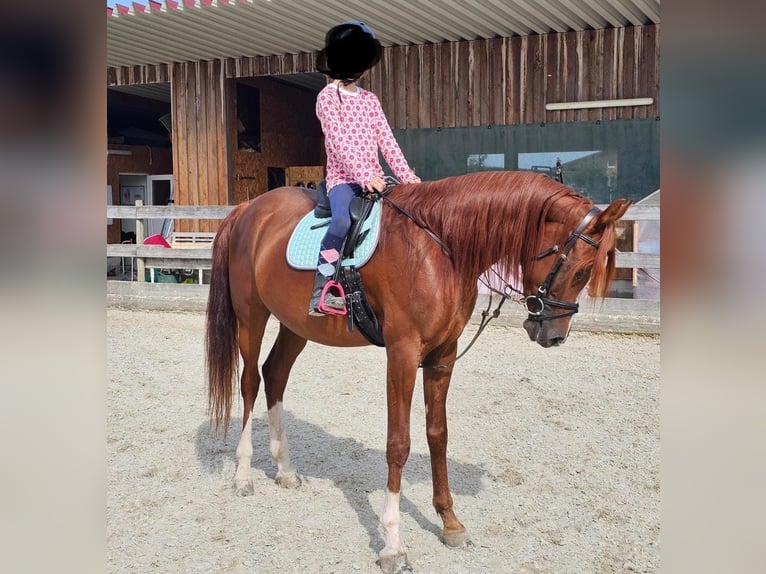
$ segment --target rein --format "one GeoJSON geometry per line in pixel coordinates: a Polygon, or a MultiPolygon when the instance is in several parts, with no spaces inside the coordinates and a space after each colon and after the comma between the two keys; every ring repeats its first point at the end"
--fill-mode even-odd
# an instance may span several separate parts
{"type": "Polygon", "coordinates": [[[386,203],[390,205],[407,217],[430,236],[440,247],[445,254],[449,257],[451,257],[451,252],[438,235],[429,228],[425,223],[420,220],[413,214],[388,198],[388,195],[398,183],[389,182],[389,184],[383,192],[374,192],[370,194],[374,200],[381,199],[386,203]]]}
{"type": "MultiPolygon", "coordinates": [[[[480,280],[484,285],[490,289],[490,294],[487,307],[481,314],[482,317],[478,328],[472,339],[463,351],[459,354],[450,362],[438,365],[429,365],[419,364],[418,368],[441,369],[450,366],[467,353],[490,322],[492,320],[498,317],[501,309],[505,301],[509,299],[522,303],[523,298],[516,298],[508,291],[512,291],[524,295],[501,278],[506,285],[505,291],[500,291],[491,286],[482,277],[480,280]],[[490,309],[492,305],[492,293],[500,295],[501,298],[496,308],[490,313],[490,309]]],[[[500,277],[498,273],[493,270],[497,277],[500,277]]]]}

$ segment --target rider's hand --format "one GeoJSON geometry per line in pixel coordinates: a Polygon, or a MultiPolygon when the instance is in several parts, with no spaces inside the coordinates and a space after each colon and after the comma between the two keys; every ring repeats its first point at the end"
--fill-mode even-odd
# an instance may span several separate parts
{"type": "Polygon", "coordinates": [[[365,190],[369,192],[377,191],[380,192],[385,191],[386,187],[386,183],[382,178],[378,176],[374,176],[370,181],[365,187],[365,190]]]}

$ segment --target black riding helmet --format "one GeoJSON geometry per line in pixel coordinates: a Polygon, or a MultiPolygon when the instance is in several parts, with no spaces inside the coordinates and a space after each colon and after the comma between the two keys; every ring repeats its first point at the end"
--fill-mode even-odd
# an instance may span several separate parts
{"type": "Polygon", "coordinates": [[[355,81],[367,70],[377,64],[381,57],[382,48],[373,31],[364,23],[357,21],[346,21],[330,29],[327,33],[325,39],[325,48],[318,53],[316,70],[335,79],[355,81]]]}

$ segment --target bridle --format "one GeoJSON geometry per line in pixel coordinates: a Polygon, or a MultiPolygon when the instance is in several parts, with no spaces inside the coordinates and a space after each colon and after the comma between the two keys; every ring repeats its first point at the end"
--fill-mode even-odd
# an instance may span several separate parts
{"type": "Polygon", "coordinates": [[[559,253],[554,264],[543,283],[538,288],[536,294],[524,297],[521,301],[526,307],[529,314],[527,319],[538,322],[571,316],[578,312],[580,304],[564,302],[549,296],[550,289],[562,265],[567,259],[577,240],[579,239],[594,247],[598,247],[599,242],[584,234],[582,232],[593,219],[601,210],[597,207],[592,207],[572,233],[568,237],[564,243],[563,249],[557,244],[536,256],[534,260],[539,260],[554,254],[559,253]],[[550,315],[542,315],[547,307],[563,308],[563,312],[550,315]]]}
{"type": "MultiPolygon", "coordinates": [[[[548,296],[552,285],[563,264],[567,259],[577,240],[579,239],[594,247],[598,247],[599,242],[582,233],[588,225],[601,210],[594,206],[588,212],[564,242],[563,249],[557,244],[535,256],[533,260],[539,260],[554,254],[559,254],[549,273],[534,295],[525,296],[523,292],[510,285],[500,274],[493,270],[496,276],[505,285],[501,291],[482,278],[479,280],[491,291],[486,311],[482,311],[482,317],[476,334],[464,350],[451,361],[442,365],[418,365],[422,368],[445,368],[459,359],[468,351],[491,320],[499,316],[501,308],[506,300],[513,300],[526,306],[528,313],[528,320],[539,322],[571,316],[579,311],[579,303],[570,303],[548,296]],[[494,311],[490,312],[492,304],[492,293],[500,295],[501,299],[494,311]],[[562,308],[563,312],[547,315],[543,314],[546,308],[562,308]],[[514,294],[521,295],[517,298],[514,294]]],[[[374,201],[381,199],[406,216],[427,233],[442,249],[446,256],[451,256],[450,251],[440,238],[422,222],[411,213],[386,197],[397,181],[387,181],[388,186],[386,190],[369,194],[374,201]]]]}
{"type": "Polygon", "coordinates": [[[513,300],[526,306],[528,313],[528,320],[540,322],[575,315],[579,309],[579,304],[562,301],[548,296],[551,287],[561,267],[568,257],[578,238],[594,247],[598,247],[599,242],[582,233],[595,216],[601,212],[600,208],[593,206],[564,242],[563,249],[557,244],[535,256],[534,260],[539,260],[560,252],[554,264],[543,283],[538,288],[536,294],[528,296],[508,283],[500,274],[493,270],[497,279],[504,283],[504,288],[500,290],[493,286],[483,278],[479,280],[491,291],[486,309],[482,311],[480,324],[473,338],[462,352],[449,362],[441,365],[418,365],[422,368],[445,368],[459,359],[469,350],[492,319],[497,318],[503,305],[506,300],[513,300]],[[500,295],[501,299],[494,311],[490,312],[492,304],[492,293],[500,295]],[[547,307],[555,307],[565,311],[550,315],[542,315],[547,307]],[[514,294],[522,296],[517,298],[514,294]]]}
{"type": "MultiPolygon", "coordinates": [[[[534,295],[525,296],[523,292],[512,286],[495,271],[495,275],[505,286],[502,291],[494,287],[482,278],[482,283],[493,293],[499,294],[502,299],[493,313],[489,316],[489,309],[491,305],[491,294],[487,310],[482,313],[482,320],[477,336],[491,319],[497,317],[502,306],[506,299],[512,299],[526,306],[528,313],[528,320],[539,322],[571,316],[577,313],[579,309],[579,303],[570,303],[548,296],[552,285],[562,265],[567,259],[577,240],[579,239],[594,247],[599,247],[599,242],[582,233],[595,216],[602,211],[594,205],[588,212],[564,242],[563,249],[557,244],[535,256],[534,260],[540,260],[554,254],[559,254],[554,264],[543,283],[539,287],[534,295]],[[547,307],[562,309],[562,312],[549,315],[542,315],[547,307]],[[514,293],[522,296],[514,298],[514,293]]],[[[387,176],[387,187],[385,191],[371,193],[373,200],[382,199],[414,222],[434,239],[448,257],[451,253],[440,238],[414,215],[389,199],[387,195],[399,181],[387,176]]]]}

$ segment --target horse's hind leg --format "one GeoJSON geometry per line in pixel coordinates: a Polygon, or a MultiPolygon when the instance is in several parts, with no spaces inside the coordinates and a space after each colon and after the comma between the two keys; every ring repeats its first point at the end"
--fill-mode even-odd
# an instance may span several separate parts
{"type": "Polygon", "coordinates": [[[246,496],[254,493],[254,487],[251,474],[251,462],[253,453],[252,434],[252,412],[259,388],[260,378],[258,367],[258,360],[262,341],[269,313],[265,312],[251,320],[248,324],[240,323],[238,333],[239,345],[244,364],[240,385],[243,402],[243,429],[236,452],[237,460],[237,468],[235,473],[233,486],[237,495],[246,496]]]}
{"type": "Polygon", "coordinates": [[[270,448],[271,454],[277,466],[276,483],[285,488],[295,488],[299,486],[301,481],[290,460],[289,451],[285,428],[285,421],[283,405],[283,396],[291,369],[295,361],[306,345],[306,339],[300,337],[283,325],[280,325],[279,334],[263,366],[263,373],[267,403],[270,438],[270,448]]]}

